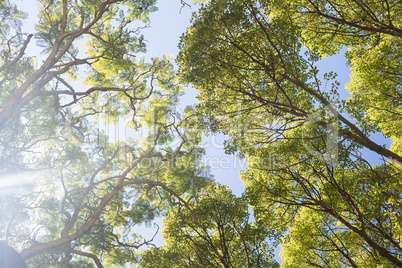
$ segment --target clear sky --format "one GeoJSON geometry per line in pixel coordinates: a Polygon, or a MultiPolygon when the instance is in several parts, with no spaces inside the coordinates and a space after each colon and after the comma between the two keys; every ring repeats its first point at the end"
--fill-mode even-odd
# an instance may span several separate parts
{"type": "MultiPolygon", "coordinates": [[[[179,53],[178,44],[181,36],[190,24],[191,13],[197,11],[197,6],[188,7],[182,5],[180,0],[162,0],[158,2],[159,10],[150,16],[151,22],[150,27],[143,31],[147,44],[148,49],[147,56],[159,56],[163,54],[167,55],[171,54],[175,56],[179,53]]],[[[239,195],[243,192],[244,188],[239,178],[239,170],[246,167],[244,159],[238,159],[237,157],[225,155],[223,148],[223,142],[225,138],[223,135],[205,137],[203,143],[206,149],[206,155],[203,161],[210,166],[212,175],[214,175],[216,181],[230,186],[235,195],[239,195]]],[[[180,102],[180,107],[183,108],[188,105],[192,105],[196,103],[196,90],[187,86],[185,89],[186,93],[182,98],[180,102]]]]}
{"type": "MultiPolygon", "coordinates": [[[[171,54],[176,57],[179,51],[178,44],[181,36],[190,24],[191,13],[197,11],[197,7],[193,6],[191,8],[187,6],[182,7],[180,0],[161,0],[158,4],[159,10],[150,15],[151,24],[148,29],[142,30],[147,42],[147,46],[148,50],[146,54],[147,57],[166,55],[171,54]]],[[[215,136],[209,136],[204,138],[203,143],[206,149],[206,154],[204,157],[204,162],[211,166],[211,172],[217,182],[229,185],[234,193],[239,196],[244,191],[244,187],[239,177],[239,172],[241,168],[245,168],[245,161],[232,156],[225,155],[223,148],[223,142],[225,138],[222,134],[215,136]]],[[[188,105],[192,105],[196,103],[196,90],[190,87],[185,87],[185,94],[180,101],[180,106],[182,110],[188,105]]],[[[156,242],[161,242],[160,236],[157,236],[156,242]]]]}

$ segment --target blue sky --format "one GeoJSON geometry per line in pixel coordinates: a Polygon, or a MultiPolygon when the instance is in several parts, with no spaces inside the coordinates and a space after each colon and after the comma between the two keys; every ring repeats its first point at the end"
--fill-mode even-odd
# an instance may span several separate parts
{"type": "MultiPolygon", "coordinates": [[[[163,54],[167,55],[171,54],[175,56],[179,53],[178,44],[181,36],[190,24],[191,13],[197,11],[197,6],[187,7],[189,6],[182,6],[180,0],[164,0],[158,2],[159,10],[150,16],[151,23],[149,28],[143,31],[146,40],[148,49],[147,56],[159,56],[163,54]]],[[[204,158],[204,162],[210,165],[212,174],[214,175],[216,181],[230,186],[236,195],[241,195],[244,189],[243,185],[239,178],[239,170],[245,167],[244,160],[233,156],[225,155],[223,148],[223,142],[226,138],[222,135],[204,137],[203,143],[206,148],[206,155],[204,158]]],[[[186,93],[180,101],[180,106],[183,108],[188,105],[196,104],[196,90],[190,87],[186,87],[185,90],[186,93]]]]}

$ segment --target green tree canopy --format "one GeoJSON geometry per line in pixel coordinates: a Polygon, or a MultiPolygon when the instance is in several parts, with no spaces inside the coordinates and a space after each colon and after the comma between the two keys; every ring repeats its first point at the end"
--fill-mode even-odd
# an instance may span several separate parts
{"type": "Polygon", "coordinates": [[[402,267],[400,236],[401,225],[400,186],[402,157],[399,148],[399,123],[400,63],[401,4],[397,1],[263,1],[233,1],[215,0],[204,6],[193,18],[192,25],[182,37],[178,61],[183,81],[190,83],[198,89],[199,112],[207,115],[204,123],[213,131],[222,132],[231,136],[225,147],[228,152],[238,152],[247,157],[248,168],[241,175],[249,200],[252,204],[256,218],[270,228],[283,232],[281,255],[284,267],[402,267]],[[321,74],[316,63],[337,52],[347,47],[346,57],[351,68],[351,80],[347,86],[351,95],[347,100],[339,99],[339,85],[333,72],[321,74]],[[392,147],[388,149],[372,140],[369,134],[378,131],[393,140],[392,147]]]}
{"type": "Polygon", "coordinates": [[[163,228],[163,237],[166,245],[161,247],[148,250],[141,258],[142,265],[139,267],[201,267],[279,267],[278,263],[273,259],[273,247],[269,245],[268,238],[275,241],[275,235],[262,226],[255,222],[251,223],[246,197],[235,197],[227,187],[217,184],[213,184],[203,190],[198,197],[181,207],[173,207],[164,219],[163,228]]]}
{"type": "Polygon", "coordinates": [[[149,224],[155,217],[163,215],[169,206],[192,196],[208,182],[209,176],[199,163],[202,150],[198,145],[201,139],[200,132],[192,127],[187,119],[192,114],[179,115],[176,110],[178,99],[182,92],[169,59],[163,56],[147,62],[139,56],[145,49],[141,28],[147,25],[149,13],[157,10],[155,1],[120,1],[116,0],[96,1],[38,0],[39,18],[34,35],[21,32],[21,20],[25,17],[12,3],[0,0],[0,8],[2,25],[0,43],[0,238],[18,250],[31,267],[113,267],[119,265],[135,265],[142,246],[150,245],[152,239],[137,233],[135,227],[144,223],[149,224]],[[33,46],[33,39],[42,48],[42,54],[36,58],[25,53],[28,46],[33,46]],[[111,130],[118,133],[112,140],[111,130]]]}

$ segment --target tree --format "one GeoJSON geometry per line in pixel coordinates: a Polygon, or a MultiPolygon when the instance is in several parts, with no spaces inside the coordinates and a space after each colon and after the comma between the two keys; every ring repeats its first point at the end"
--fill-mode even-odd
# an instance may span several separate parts
{"type": "Polygon", "coordinates": [[[2,24],[0,46],[0,173],[0,238],[18,250],[31,267],[111,267],[115,265],[135,264],[141,247],[152,244],[152,240],[136,233],[135,226],[144,223],[148,224],[157,216],[163,215],[170,203],[175,204],[187,196],[191,196],[210,179],[199,162],[202,151],[198,146],[201,136],[186,118],[191,114],[178,115],[175,109],[182,90],[178,84],[173,67],[167,57],[153,58],[149,63],[138,57],[145,49],[141,28],[147,26],[149,13],[156,10],[155,1],[122,1],[116,0],[94,1],[39,0],[39,19],[35,35],[22,33],[20,27],[23,14],[7,1],[0,2],[2,24]],[[37,58],[29,56],[25,53],[34,38],[42,48],[42,56],[37,58]],[[116,134],[114,141],[108,137],[111,125],[117,133],[125,132],[126,136],[116,134]],[[121,126],[121,118],[128,119],[128,124],[121,126]]]}
{"type": "Polygon", "coordinates": [[[270,267],[279,267],[278,263],[273,259],[273,248],[269,246],[268,238],[274,240],[275,235],[259,224],[250,222],[247,201],[244,197],[235,197],[227,187],[215,183],[204,189],[198,197],[179,207],[173,207],[164,219],[163,228],[163,238],[167,245],[149,250],[141,257],[141,267],[270,267]]]}
{"type": "Polygon", "coordinates": [[[2,242],[0,242],[0,266],[3,267],[10,267],[23,268],[27,268],[26,264],[20,255],[12,248],[6,244],[2,242]]]}
{"type": "Polygon", "coordinates": [[[204,125],[209,125],[212,131],[220,131],[231,136],[225,147],[228,152],[238,152],[247,157],[248,168],[241,175],[257,219],[265,222],[266,227],[283,232],[282,255],[283,267],[294,267],[298,265],[305,267],[366,267],[374,264],[380,267],[402,266],[400,237],[401,223],[400,188],[401,160],[399,135],[400,127],[392,120],[399,120],[400,70],[398,45],[401,31],[400,4],[396,1],[269,1],[231,1],[215,0],[201,8],[181,41],[178,61],[183,81],[193,84],[199,92],[199,111],[205,115],[204,125]],[[316,66],[317,62],[347,46],[346,56],[352,71],[351,80],[347,87],[352,95],[348,100],[339,99],[339,83],[335,81],[336,74],[332,72],[321,75],[316,66]],[[379,131],[394,141],[389,150],[369,138],[370,132],[379,131]]]}

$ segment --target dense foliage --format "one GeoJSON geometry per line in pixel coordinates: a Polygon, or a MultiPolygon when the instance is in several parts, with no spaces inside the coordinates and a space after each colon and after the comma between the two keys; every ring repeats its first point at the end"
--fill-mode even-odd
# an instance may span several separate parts
{"type": "Polygon", "coordinates": [[[175,267],[179,268],[190,267],[279,267],[278,263],[273,258],[273,250],[266,239],[275,237],[274,233],[270,233],[267,229],[254,223],[250,223],[250,216],[248,211],[247,202],[243,197],[235,197],[226,186],[213,185],[204,188],[200,196],[190,202],[183,208],[172,208],[164,219],[163,236],[166,246],[149,250],[142,256],[142,267],[175,267]]]}
{"type": "Polygon", "coordinates": [[[151,245],[153,234],[137,234],[136,226],[149,223],[156,217],[164,214],[169,206],[195,195],[198,189],[209,182],[209,176],[199,164],[201,149],[198,145],[201,137],[199,131],[193,129],[187,119],[191,114],[179,115],[176,111],[177,100],[182,93],[169,58],[159,57],[147,62],[138,55],[146,49],[140,29],[147,25],[149,13],[157,9],[154,1],[45,1],[38,1],[39,23],[35,25],[35,35],[22,33],[20,28],[24,15],[9,1],[0,1],[2,21],[0,44],[0,186],[0,239],[17,249],[32,267],[108,267],[137,263],[141,246],[151,245]],[[36,44],[41,47],[42,55],[30,55],[26,49],[36,44]]]}
{"type": "Polygon", "coordinates": [[[202,124],[217,132],[222,132],[231,136],[225,147],[228,152],[238,152],[247,158],[248,166],[241,176],[256,217],[268,228],[283,232],[281,240],[281,267],[402,267],[401,228],[401,171],[400,128],[401,114],[400,97],[401,87],[400,80],[402,71],[400,62],[402,25],[401,14],[401,3],[396,1],[346,0],[322,1],[315,0],[263,1],[233,1],[215,0],[206,5],[194,16],[192,25],[182,39],[178,61],[183,80],[198,88],[199,112],[207,115],[202,124]],[[350,82],[345,86],[351,96],[346,100],[339,97],[340,91],[335,72],[320,74],[316,63],[339,52],[344,48],[348,51],[344,54],[352,71],[350,82]],[[370,138],[371,132],[379,132],[392,140],[391,148],[387,149],[370,138]]]}
{"type": "Polygon", "coordinates": [[[0,0],[0,241],[17,249],[30,267],[311,267],[401,267],[402,195],[401,61],[402,7],[400,1],[350,0],[215,0],[207,2],[193,15],[192,24],[182,37],[178,59],[179,80],[169,57],[160,56],[147,61],[140,56],[146,49],[142,28],[149,24],[149,14],[158,10],[155,0],[37,0],[39,21],[33,33],[22,33],[21,26],[26,16],[10,0],[0,0]],[[207,167],[202,166],[202,134],[204,130],[229,135],[224,150],[247,158],[247,168],[240,174],[247,191],[238,198],[226,187],[212,181],[207,167]],[[343,90],[337,81],[335,72],[321,73],[317,65],[341,51],[351,69],[350,81],[343,90]],[[178,101],[183,92],[180,82],[192,84],[198,91],[199,104],[182,114],[177,111],[178,101]],[[162,235],[166,245],[153,245],[154,234],[138,233],[137,227],[150,224],[158,217],[163,217],[162,235]],[[372,138],[372,133],[380,133],[393,142],[389,149],[372,138]],[[273,251],[279,244],[282,263],[277,263],[273,251]],[[42,51],[40,55],[31,55],[30,49],[36,44],[42,51]]]}

